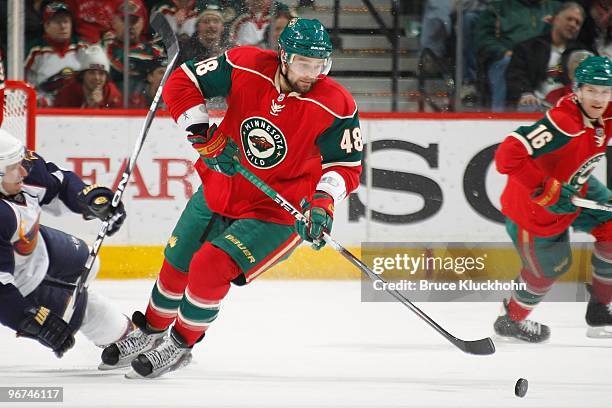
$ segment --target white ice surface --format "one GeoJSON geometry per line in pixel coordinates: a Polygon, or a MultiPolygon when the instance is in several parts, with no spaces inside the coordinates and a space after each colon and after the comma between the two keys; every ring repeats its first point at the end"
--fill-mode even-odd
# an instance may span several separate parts
{"type": "MultiPolygon", "coordinates": [[[[16,339],[10,330],[0,329],[0,386],[64,386],[64,407],[344,407],[612,407],[612,340],[590,339],[585,336],[584,303],[544,303],[533,313],[533,318],[549,324],[553,330],[550,342],[543,345],[513,344],[496,341],[497,353],[491,356],[471,356],[459,351],[399,303],[361,303],[359,282],[299,281],[258,281],[246,287],[233,287],[223,304],[219,318],[210,329],[206,339],[194,349],[194,364],[156,380],[125,380],[122,371],[98,372],[100,351],[79,334],[74,348],[60,361],[50,352],[29,339],[16,339]],[[519,376],[529,380],[529,390],[525,398],[514,397],[514,385],[519,376]]],[[[459,338],[474,339],[492,335],[492,325],[500,306],[493,303],[422,303],[422,309],[459,338]]],[[[92,288],[114,300],[127,313],[146,307],[152,281],[98,281],[92,288]]],[[[49,407],[55,404],[1,404],[10,407],[38,406],[49,407]]]]}

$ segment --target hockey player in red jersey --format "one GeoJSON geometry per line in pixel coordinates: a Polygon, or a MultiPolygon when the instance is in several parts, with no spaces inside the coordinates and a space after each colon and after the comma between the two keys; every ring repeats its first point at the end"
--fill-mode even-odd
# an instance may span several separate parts
{"type": "Polygon", "coordinates": [[[344,88],[326,76],[331,66],[331,40],[319,20],[296,19],[290,21],[280,37],[278,53],[251,47],[237,47],[216,58],[188,61],[173,73],[164,88],[163,97],[173,117],[201,157],[196,166],[203,184],[186,206],[165,248],[165,259],[144,315],[137,311],[132,319],[141,328],[127,339],[107,347],[102,354],[102,369],[133,365],[127,378],[151,378],[176,369],[189,362],[191,349],[217,317],[220,302],[230,290],[230,284],[245,285],[278,262],[288,257],[303,240],[310,241],[316,250],[324,245],[321,233],[331,231],[335,204],[343,199],[359,185],[363,144],[355,101],[344,88]],[[237,174],[235,165],[238,161],[296,206],[301,203],[308,222],[294,225],[294,219],[263,193],[237,174]],[[220,125],[210,125],[204,98],[226,96],[228,109],[220,125]]]}
{"type": "Polygon", "coordinates": [[[502,211],[506,217],[506,228],[521,257],[523,267],[515,282],[526,284],[526,290],[515,290],[509,301],[504,301],[503,314],[493,323],[497,335],[533,342],[541,342],[549,339],[550,329],[546,325],[526,319],[559,277],[568,270],[573,261],[569,241],[569,227],[591,234],[595,239],[592,263],[592,295],[587,307],[586,320],[589,327],[587,334],[591,336],[601,336],[606,327],[612,325],[612,213],[576,207],[571,200],[575,195],[606,204],[612,197],[612,192],[591,174],[605,154],[609,139],[612,134],[612,108],[608,105],[612,95],[612,63],[609,58],[592,56],[581,62],[576,72],[574,92],[561,100],[533,125],[520,127],[506,138],[496,152],[496,165],[499,172],[508,175],[508,181],[501,198],[502,211]]]}

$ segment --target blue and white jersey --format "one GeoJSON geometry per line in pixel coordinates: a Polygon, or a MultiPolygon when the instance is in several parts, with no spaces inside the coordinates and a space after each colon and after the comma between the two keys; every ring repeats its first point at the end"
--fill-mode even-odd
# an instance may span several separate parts
{"type": "Polygon", "coordinates": [[[49,265],[47,249],[44,240],[41,239],[39,222],[41,210],[40,203],[40,194],[44,194],[44,189],[40,187],[25,185],[21,194],[11,199],[0,198],[0,217],[2,225],[0,229],[0,284],[12,284],[17,287],[23,296],[30,294],[42,281],[49,265]]]}
{"type": "Polygon", "coordinates": [[[13,306],[22,306],[26,296],[35,290],[45,277],[49,266],[49,259],[46,242],[40,232],[40,217],[42,208],[56,215],[60,215],[67,208],[74,213],[81,213],[81,209],[77,202],[77,194],[86,186],[78,176],[72,172],[63,170],[34,153],[29,154],[33,166],[24,181],[23,191],[14,196],[7,197],[0,194],[0,309],[7,305],[3,303],[11,298],[13,306]],[[16,293],[11,287],[17,288],[21,296],[16,293]],[[14,302],[23,303],[20,305],[15,305],[14,302]]]}

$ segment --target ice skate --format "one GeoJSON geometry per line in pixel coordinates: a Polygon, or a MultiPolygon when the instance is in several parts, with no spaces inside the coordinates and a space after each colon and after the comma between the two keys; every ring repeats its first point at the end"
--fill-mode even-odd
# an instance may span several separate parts
{"type": "Polygon", "coordinates": [[[494,329],[497,335],[506,338],[512,338],[532,343],[540,343],[546,341],[550,336],[550,331],[549,326],[529,320],[515,321],[510,318],[507,307],[507,300],[504,300],[503,304],[504,308],[504,313],[497,318],[494,324],[494,329]]]}
{"type": "Polygon", "coordinates": [[[132,360],[141,353],[151,350],[162,342],[167,330],[163,331],[154,331],[148,328],[145,316],[140,311],[135,311],[132,317],[132,321],[137,328],[120,341],[108,345],[103,351],[101,356],[102,360],[98,368],[100,370],[110,370],[129,366],[132,360]]]}
{"type": "Polygon", "coordinates": [[[588,325],[587,332],[587,337],[594,338],[612,338],[612,303],[606,304],[599,302],[591,296],[587,306],[587,309],[585,318],[588,325]]]}
{"type": "Polygon", "coordinates": [[[172,330],[169,336],[165,338],[163,342],[153,349],[144,353],[139,354],[131,363],[132,370],[124,376],[129,379],[149,379],[158,377],[168,372],[176,370],[189,364],[192,358],[191,351],[192,347],[188,347],[181,335],[174,330],[172,330]]]}

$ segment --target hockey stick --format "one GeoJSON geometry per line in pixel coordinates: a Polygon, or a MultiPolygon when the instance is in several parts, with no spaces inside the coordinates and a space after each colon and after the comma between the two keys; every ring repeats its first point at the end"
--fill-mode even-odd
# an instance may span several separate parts
{"type": "Polygon", "coordinates": [[[585,208],[599,210],[603,211],[612,212],[612,205],[603,203],[598,203],[598,202],[587,199],[574,196],[571,199],[571,201],[575,206],[585,208]]]}
{"type": "MultiPolygon", "coordinates": [[[[392,289],[384,289],[391,295],[407,307],[449,341],[461,350],[469,354],[482,355],[487,355],[495,353],[495,347],[491,338],[487,338],[471,341],[462,340],[452,335],[411,302],[403,295],[399,291],[392,289]]],[[[247,169],[240,164],[236,164],[237,171],[250,182],[277,203],[284,209],[291,214],[299,221],[305,221],[305,216],[290,203],[260,179],[247,169]]],[[[376,274],[365,264],[332,238],[325,232],[323,236],[326,242],[355,266],[368,276],[371,280],[385,282],[380,276],[376,274]]]]}
{"type": "Polygon", "coordinates": [[[47,276],[43,279],[42,284],[43,284],[47,286],[54,287],[62,289],[66,289],[73,290],[77,287],[76,283],[71,283],[67,282],[47,276]]]}
{"type": "MultiPolygon", "coordinates": [[[[143,146],[151,124],[157,110],[161,96],[162,89],[169,76],[173,70],[177,60],[179,51],[178,41],[172,29],[164,16],[159,13],[155,13],[151,18],[150,24],[157,34],[161,36],[162,41],[165,45],[169,62],[167,66],[145,119],[144,123],[139,136],[135,144],[134,149],[125,169],[111,202],[112,206],[116,209],[119,204],[132,172],[143,146]]],[[[83,272],[76,283],[76,287],[71,294],[64,313],[62,317],[64,321],[69,322],[75,310],[76,304],[76,299],[95,277],[91,272],[94,262],[98,255],[101,246],[106,236],[108,228],[110,224],[110,218],[103,222],[96,239],[90,250],[83,272]]]]}

